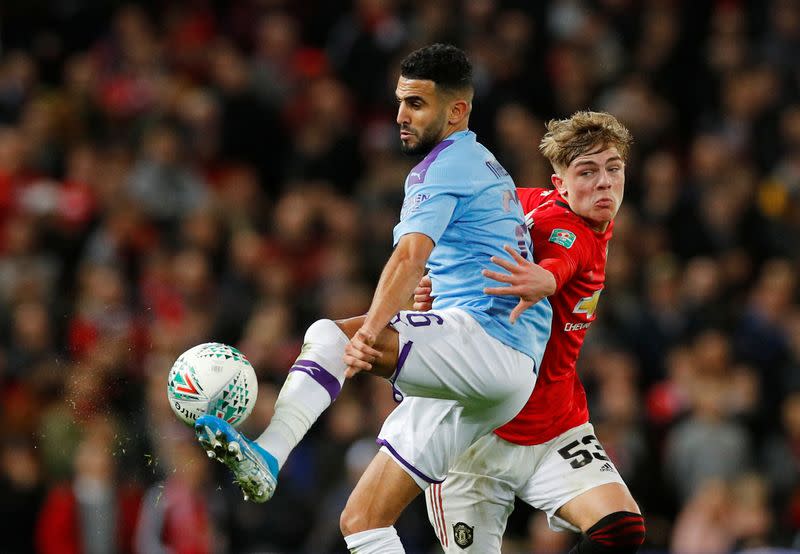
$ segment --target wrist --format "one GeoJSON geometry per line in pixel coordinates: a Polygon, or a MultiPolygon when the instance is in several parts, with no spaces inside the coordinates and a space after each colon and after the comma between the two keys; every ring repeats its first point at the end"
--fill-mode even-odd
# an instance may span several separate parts
{"type": "Polygon", "coordinates": [[[358,334],[368,341],[375,341],[381,329],[376,329],[374,324],[369,324],[366,320],[360,329],[359,327],[358,334]]]}
{"type": "Polygon", "coordinates": [[[546,294],[546,296],[549,296],[554,295],[557,289],[557,282],[555,276],[552,272],[548,271],[549,277],[549,283],[548,283],[550,288],[546,294]]]}

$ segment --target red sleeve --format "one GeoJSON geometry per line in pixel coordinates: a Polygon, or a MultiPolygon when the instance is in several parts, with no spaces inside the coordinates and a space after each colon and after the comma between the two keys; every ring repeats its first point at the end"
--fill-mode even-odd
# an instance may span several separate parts
{"type": "Polygon", "coordinates": [[[554,275],[556,282],[556,290],[554,294],[560,290],[563,284],[569,281],[575,273],[577,268],[571,262],[568,258],[547,258],[538,262],[538,265],[548,270],[554,275]]]}
{"type": "Polygon", "coordinates": [[[553,273],[556,280],[557,287],[556,291],[560,290],[562,285],[570,280],[584,265],[586,260],[591,258],[591,237],[587,235],[586,228],[575,222],[563,219],[548,220],[536,221],[531,231],[535,261],[553,273]]]}

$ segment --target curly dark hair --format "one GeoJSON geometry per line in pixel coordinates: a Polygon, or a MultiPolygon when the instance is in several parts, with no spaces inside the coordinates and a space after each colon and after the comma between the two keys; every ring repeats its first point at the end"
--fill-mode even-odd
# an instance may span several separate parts
{"type": "Polygon", "coordinates": [[[400,66],[401,76],[410,79],[432,80],[439,87],[451,90],[472,89],[472,66],[464,51],[454,45],[437,43],[414,51],[404,58],[400,66]]]}

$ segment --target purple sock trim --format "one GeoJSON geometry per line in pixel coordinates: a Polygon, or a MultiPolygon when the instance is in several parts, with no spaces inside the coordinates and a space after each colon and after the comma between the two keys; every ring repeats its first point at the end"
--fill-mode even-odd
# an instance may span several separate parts
{"type": "Polygon", "coordinates": [[[398,461],[400,462],[413,473],[428,483],[440,483],[444,481],[433,479],[425,475],[402,457],[387,440],[381,438],[377,438],[376,443],[387,448],[398,461]]]}
{"type": "Polygon", "coordinates": [[[329,394],[332,402],[336,399],[341,390],[341,386],[338,380],[329,372],[317,363],[311,360],[298,359],[289,371],[300,371],[309,375],[323,387],[329,394]]]}

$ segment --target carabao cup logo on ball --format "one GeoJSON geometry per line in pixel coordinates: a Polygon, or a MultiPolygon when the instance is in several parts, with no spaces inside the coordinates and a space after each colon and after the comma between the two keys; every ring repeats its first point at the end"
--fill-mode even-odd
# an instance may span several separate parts
{"type": "Polygon", "coordinates": [[[191,426],[199,416],[206,414],[214,415],[234,425],[241,423],[251,412],[257,396],[257,380],[251,364],[241,352],[230,346],[218,343],[204,343],[185,351],[174,363],[169,373],[167,387],[167,392],[171,408],[180,419],[191,426]]]}

